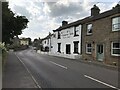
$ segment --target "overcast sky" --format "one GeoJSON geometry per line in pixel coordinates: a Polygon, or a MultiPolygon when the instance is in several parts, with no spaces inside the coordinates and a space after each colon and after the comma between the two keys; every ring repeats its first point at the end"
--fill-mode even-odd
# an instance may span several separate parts
{"type": "Polygon", "coordinates": [[[93,6],[95,4],[99,7],[101,11],[99,12],[103,12],[107,10],[111,9],[117,4],[119,0],[105,0],[105,2],[102,1],[104,0],[54,0],[56,1],[50,0],[44,0],[44,2],[41,0],[9,0],[9,9],[10,7],[12,11],[19,15],[23,15],[27,17],[29,21],[28,26],[29,27],[24,30],[22,35],[19,36],[22,37],[31,37],[32,39],[32,40],[39,37],[42,38],[44,38],[50,31],[52,34],[52,31],[60,26],[62,21],[65,20],[69,22],[67,23],[70,23],[77,20],[84,18],[88,16],[90,16],[90,10],[93,6]]]}

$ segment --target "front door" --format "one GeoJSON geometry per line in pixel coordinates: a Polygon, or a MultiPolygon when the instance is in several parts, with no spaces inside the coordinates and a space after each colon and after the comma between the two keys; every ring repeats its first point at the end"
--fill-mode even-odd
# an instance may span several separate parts
{"type": "Polygon", "coordinates": [[[66,44],[66,54],[70,54],[70,44],[66,44]]]}
{"type": "Polygon", "coordinates": [[[97,44],[97,60],[99,61],[103,61],[104,55],[104,49],[103,44],[99,44],[98,46],[97,44]]]}

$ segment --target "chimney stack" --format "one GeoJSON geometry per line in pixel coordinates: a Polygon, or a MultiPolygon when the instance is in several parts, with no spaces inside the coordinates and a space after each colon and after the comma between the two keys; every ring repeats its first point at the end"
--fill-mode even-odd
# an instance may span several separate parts
{"type": "Polygon", "coordinates": [[[66,21],[62,21],[62,26],[64,26],[68,24],[68,22],[66,21]]]}
{"type": "Polygon", "coordinates": [[[95,16],[99,14],[100,12],[99,6],[98,8],[95,4],[92,9],[91,7],[91,16],[95,16]]]}

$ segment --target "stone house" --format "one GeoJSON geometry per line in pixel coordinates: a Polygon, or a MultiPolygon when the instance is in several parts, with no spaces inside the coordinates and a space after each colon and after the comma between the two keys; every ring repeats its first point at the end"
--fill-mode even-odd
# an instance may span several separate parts
{"type": "Polygon", "coordinates": [[[118,3],[115,7],[108,11],[101,13],[100,14],[100,9],[95,4],[93,8],[91,8],[91,16],[88,17],[81,20],[82,24],[82,58],[85,60],[91,60],[99,61],[110,64],[118,64],[118,63],[120,59],[120,6],[118,3]]]}

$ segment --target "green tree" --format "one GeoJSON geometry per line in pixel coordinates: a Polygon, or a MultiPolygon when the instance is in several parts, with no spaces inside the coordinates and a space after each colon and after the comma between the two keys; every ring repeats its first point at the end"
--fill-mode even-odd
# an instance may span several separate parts
{"type": "Polygon", "coordinates": [[[27,18],[24,16],[19,16],[14,14],[16,13],[13,13],[10,9],[9,7],[8,9],[8,2],[2,2],[2,42],[6,42],[4,43],[6,44],[10,43],[9,44],[11,43],[11,39],[15,36],[20,35],[22,34],[22,30],[26,28],[27,27],[27,23],[29,22],[27,18]]]}

